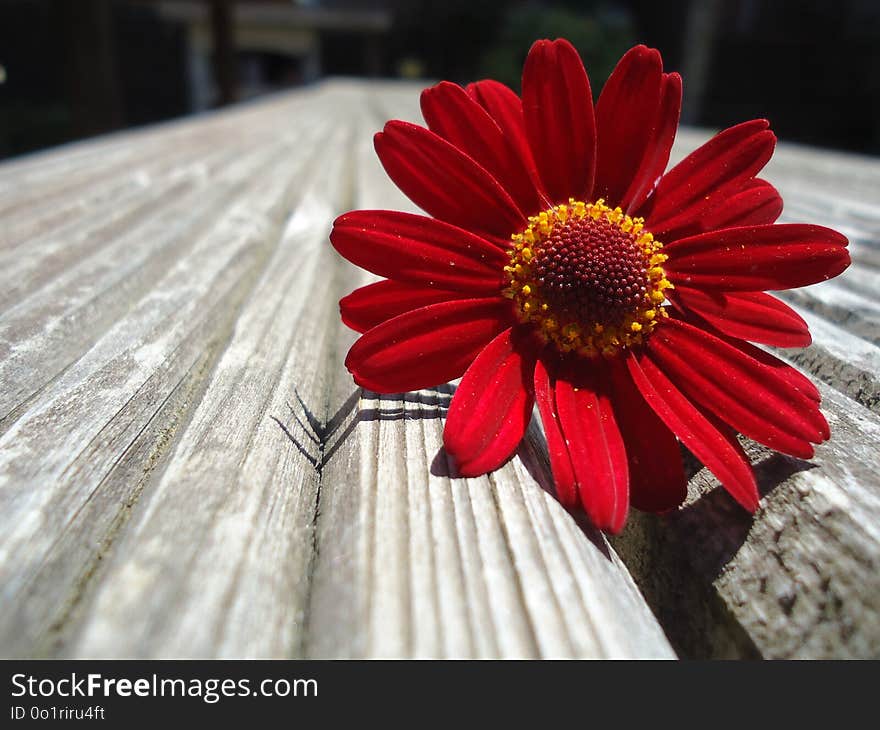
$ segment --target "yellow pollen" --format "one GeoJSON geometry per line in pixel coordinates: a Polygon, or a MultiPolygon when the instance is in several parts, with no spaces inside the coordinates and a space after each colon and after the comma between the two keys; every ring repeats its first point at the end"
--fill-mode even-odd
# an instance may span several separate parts
{"type": "Polygon", "coordinates": [[[527,228],[512,236],[509,265],[503,267],[509,281],[502,294],[511,299],[520,320],[533,325],[541,338],[564,353],[575,353],[584,357],[615,357],[621,350],[640,346],[667,314],[664,304],[666,290],[673,288],[662,267],[668,256],[661,252],[662,244],[644,229],[644,220],[628,216],[619,208],[611,208],[601,199],[591,203],[570,199],[567,204],[558,205],[529,218],[527,228]]]}

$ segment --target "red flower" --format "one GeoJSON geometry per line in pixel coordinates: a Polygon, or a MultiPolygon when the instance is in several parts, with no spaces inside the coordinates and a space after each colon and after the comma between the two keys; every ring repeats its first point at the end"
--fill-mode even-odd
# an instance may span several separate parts
{"type": "Polygon", "coordinates": [[[420,103],[428,128],[391,120],[375,138],[376,151],[391,179],[432,218],[389,211],[354,211],[338,218],[330,240],[345,259],[388,279],[362,288],[340,301],[343,321],[362,334],[345,361],[357,384],[378,392],[402,392],[462,378],[449,408],[444,444],[463,476],[477,476],[499,467],[517,449],[536,402],[544,425],[558,497],[566,506],[581,506],[598,527],[615,533],[623,527],[629,506],[658,513],[679,505],[687,493],[678,440],[690,449],[747,511],[757,509],[758,493],[751,466],[736,438],[735,431],[784,453],[807,459],[829,434],[816,389],[802,374],[747,341],[785,347],[804,347],[811,341],[805,322],[785,304],[763,291],[800,287],[836,276],[848,266],[847,239],[826,227],[796,224],[773,225],[783,207],[775,187],[756,176],[772,156],[776,138],[762,119],[725,129],[665,174],[681,103],[681,77],[663,71],[659,52],[640,45],[630,50],[614,69],[594,109],[588,77],[576,50],[565,40],[535,42],[524,67],[522,97],[490,79],[463,88],[444,82],[423,92],[420,103]]]}

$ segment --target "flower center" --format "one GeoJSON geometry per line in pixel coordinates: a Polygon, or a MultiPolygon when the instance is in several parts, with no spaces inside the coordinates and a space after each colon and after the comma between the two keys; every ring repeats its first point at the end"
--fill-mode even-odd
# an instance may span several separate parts
{"type": "Polygon", "coordinates": [[[667,311],[661,305],[665,299],[664,290],[672,287],[661,265],[668,257],[660,251],[663,245],[643,229],[644,221],[624,215],[620,208],[610,209],[602,199],[592,203],[570,200],[568,204],[558,205],[530,218],[525,230],[512,236],[509,265],[504,268],[510,283],[503,293],[513,300],[520,321],[533,324],[545,342],[552,342],[562,353],[574,352],[585,357],[614,356],[622,349],[641,344],[667,311]]]}

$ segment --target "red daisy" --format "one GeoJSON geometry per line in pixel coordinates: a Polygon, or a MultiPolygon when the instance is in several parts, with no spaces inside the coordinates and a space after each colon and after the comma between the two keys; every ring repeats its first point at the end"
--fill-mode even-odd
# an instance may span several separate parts
{"type": "Polygon", "coordinates": [[[803,286],[836,276],[849,265],[846,238],[816,225],[775,224],[783,203],[774,186],[756,176],[772,155],[776,140],[766,120],[749,121],[721,132],[664,175],[678,122],[681,98],[681,77],[663,70],[659,52],[639,45],[620,60],[594,107],[588,77],[576,50],[565,40],[535,42],[524,66],[521,97],[490,79],[462,87],[445,82],[424,91],[420,103],[428,128],[393,120],[374,138],[377,154],[390,177],[429,217],[389,211],[353,211],[338,218],[330,240],[344,258],[387,279],[359,289],[341,301],[342,320],[361,334],[345,362],[359,386],[383,393],[421,389],[462,377],[449,408],[443,442],[462,476],[478,476],[501,466],[517,448],[537,403],[547,440],[558,498],[568,507],[581,506],[598,527],[615,533],[623,527],[629,506],[658,513],[680,505],[687,493],[679,441],[707,466],[745,510],[755,511],[759,496],[751,466],[735,436],[736,431],[782,453],[808,459],[829,434],[815,386],[803,375],[749,342],[799,348],[811,343],[806,323],[784,303],[764,292],[803,286]]]}

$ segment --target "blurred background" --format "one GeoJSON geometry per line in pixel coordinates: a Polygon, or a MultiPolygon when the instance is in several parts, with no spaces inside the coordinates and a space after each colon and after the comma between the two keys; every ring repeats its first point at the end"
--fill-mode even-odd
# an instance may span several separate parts
{"type": "Polygon", "coordinates": [[[581,51],[597,94],[618,57],[638,41],[661,49],[667,70],[678,70],[684,76],[684,122],[717,128],[758,116],[769,118],[781,139],[878,155],[880,149],[880,0],[434,0],[0,0],[0,159],[92,135],[196,113],[265,94],[317,82],[327,76],[453,80],[463,82],[485,77],[497,78],[518,89],[521,65],[533,39],[566,36],[581,51]]]}

